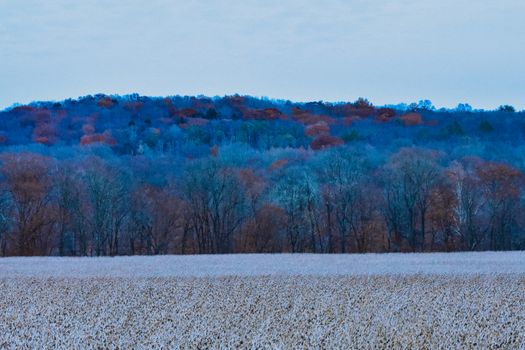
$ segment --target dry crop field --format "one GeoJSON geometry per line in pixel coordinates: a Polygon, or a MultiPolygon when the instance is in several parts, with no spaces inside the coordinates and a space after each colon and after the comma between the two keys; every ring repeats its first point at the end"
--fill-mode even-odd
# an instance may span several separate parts
{"type": "Polygon", "coordinates": [[[0,258],[0,348],[61,348],[68,349],[101,348],[387,348],[490,348],[525,349],[525,252],[503,252],[498,253],[320,255],[238,255],[93,258],[0,258]]]}

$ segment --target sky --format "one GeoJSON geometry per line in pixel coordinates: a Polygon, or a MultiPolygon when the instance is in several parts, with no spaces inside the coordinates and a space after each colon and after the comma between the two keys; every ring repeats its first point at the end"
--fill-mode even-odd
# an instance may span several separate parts
{"type": "Polygon", "coordinates": [[[453,107],[465,101],[477,108],[491,109],[503,104],[510,104],[520,109],[525,109],[525,1],[521,0],[308,0],[199,0],[81,0],[0,0],[0,110],[15,103],[26,103],[36,100],[59,100],[97,93],[116,94],[138,93],[152,96],[245,94],[298,101],[353,101],[362,96],[378,105],[429,99],[438,107],[453,107]]]}

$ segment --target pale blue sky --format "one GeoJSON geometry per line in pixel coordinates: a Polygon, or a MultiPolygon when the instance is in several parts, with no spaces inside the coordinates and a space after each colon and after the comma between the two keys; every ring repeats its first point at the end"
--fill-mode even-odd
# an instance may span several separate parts
{"type": "Polygon", "coordinates": [[[376,104],[407,102],[428,98],[436,105],[450,107],[464,101],[481,108],[493,108],[501,104],[510,104],[525,109],[525,0],[402,0],[398,1],[376,0],[319,1],[279,0],[200,1],[164,0],[0,0],[0,109],[17,102],[25,103],[34,100],[56,100],[101,92],[125,94],[135,92],[147,95],[202,94],[213,96],[236,93],[296,100],[352,101],[363,95],[376,104]]]}

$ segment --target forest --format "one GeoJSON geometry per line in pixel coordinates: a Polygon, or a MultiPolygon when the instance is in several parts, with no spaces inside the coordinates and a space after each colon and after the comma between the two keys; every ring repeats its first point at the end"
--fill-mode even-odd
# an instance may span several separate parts
{"type": "Polygon", "coordinates": [[[505,104],[493,111],[477,110],[464,103],[453,109],[435,108],[430,101],[376,107],[363,97],[354,102],[314,102],[304,103],[236,95],[220,97],[190,96],[148,97],[135,94],[123,96],[97,94],[66,100],[15,105],[0,112],[0,256],[108,256],[124,255],[306,252],[331,253],[525,250],[525,145],[525,113],[505,104]]]}

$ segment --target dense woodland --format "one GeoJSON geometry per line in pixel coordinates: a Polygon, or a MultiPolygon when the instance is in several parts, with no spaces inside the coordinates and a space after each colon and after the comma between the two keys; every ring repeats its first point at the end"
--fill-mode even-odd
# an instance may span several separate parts
{"type": "Polygon", "coordinates": [[[244,96],[154,98],[135,95],[121,96],[94,95],[57,102],[43,102],[14,106],[0,112],[0,255],[38,255],[97,256],[103,255],[286,252],[348,253],[363,252],[503,250],[525,249],[525,176],[525,114],[505,105],[494,111],[475,110],[463,103],[455,109],[435,109],[429,101],[376,108],[364,98],[352,103],[297,103],[244,96]]]}

